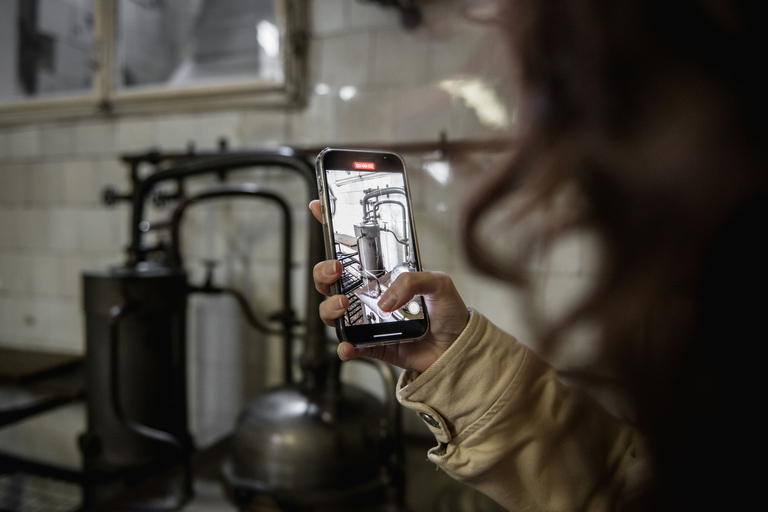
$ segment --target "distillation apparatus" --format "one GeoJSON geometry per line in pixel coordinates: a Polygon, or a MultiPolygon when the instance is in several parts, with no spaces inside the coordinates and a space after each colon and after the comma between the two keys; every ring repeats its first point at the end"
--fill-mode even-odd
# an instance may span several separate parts
{"type": "MultiPolygon", "coordinates": [[[[357,248],[360,270],[359,285],[356,290],[350,290],[367,308],[367,312],[359,319],[364,323],[375,323],[386,321],[405,320],[403,312],[383,312],[376,306],[376,302],[388,285],[402,273],[417,270],[412,248],[408,212],[405,202],[406,195],[403,187],[377,187],[364,190],[364,197],[360,202],[362,206],[362,221],[353,225],[357,248]],[[394,249],[388,244],[382,240],[385,232],[395,241],[394,249]],[[393,207],[398,214],[382,214],[393,207]],[[399,223],[399,229],[393,229],[399,223]]],[[[347,293],[353,301],[352,293],[347,293]]]]}

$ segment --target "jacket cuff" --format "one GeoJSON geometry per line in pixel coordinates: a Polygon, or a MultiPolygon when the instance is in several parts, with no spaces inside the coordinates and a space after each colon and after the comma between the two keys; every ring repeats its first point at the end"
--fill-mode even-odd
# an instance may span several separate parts
{"type": "Polygon", "coordinates": [[[506,392],[525,361],[527,349],[514,338],[494,325],[478,312],[470,309],[470,318],[463,332],[442,356],[424,372],[404,371],[399,379],[397,393],[401,404],[419,413],[439,443],[436,454],[452,441],[459,441],[483,426],[491,417],[498,401],[506,392]]]}

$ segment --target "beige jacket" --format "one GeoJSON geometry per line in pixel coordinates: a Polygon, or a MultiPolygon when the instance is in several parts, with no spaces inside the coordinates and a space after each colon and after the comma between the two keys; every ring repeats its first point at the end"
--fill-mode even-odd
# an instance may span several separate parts
{"type": "Polygon", "coordinates": [[[403,405],[418,412],[430,428],[439,444],[429,451],[428,458],[454,478],[472,485],[508,509],[518,511],[592,511],[615,510],[642,487],[649,477],[647,457],[641,436],[631,427],[610,414],[583,394],[560,383],[554,370],[513,337],[502,331],[476,311],[470,311],[470,320],[464,331],[451,347],[424,373],[409,371],[403,373],[398,384],[398,397],[403,405]]]}

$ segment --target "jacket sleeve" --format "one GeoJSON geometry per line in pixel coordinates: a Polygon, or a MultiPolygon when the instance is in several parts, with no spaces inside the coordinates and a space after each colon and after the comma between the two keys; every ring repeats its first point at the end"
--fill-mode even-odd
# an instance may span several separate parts
{"type": "Polygon", "coordinates": [[[418,412],[435,436],[438,444],[427,457],[454,478],[472,485],[510,510],[535,511],[614,510],[638,491],[649,478],[647,456],[642,437],[629,425],[613,416],[584,394],[561,383],[553,369],[513,337],[498,328],[477,312],[470,310],[470,319],[464,331],[449,349],[423,374],[405,370],[398,383],[398,398],[403,405],[418,412]]]}

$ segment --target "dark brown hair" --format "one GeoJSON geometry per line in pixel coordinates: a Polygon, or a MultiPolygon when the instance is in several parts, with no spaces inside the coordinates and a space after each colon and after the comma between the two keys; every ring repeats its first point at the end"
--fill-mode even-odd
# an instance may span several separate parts
{"type": "MultiPolygon", "coordinates": [[[[766,36],[755,2],[683,1],[512,0],[504,13],[520,84],[520,134],[513,159],[483,186],[468,208],[464,230],[468,258],[487,273],[518,283],[526,283],[526,261],[488,253],[479,228],[490,212],[507,211],[512,226],[522,224],[533,212],[551,219],[537,230],[544,243],[571,229],[586,229],[597,234],[603,248],[601,272],[594,290],[562,318],[539,333],[544,349],[555,347],[566,329],[584,321],[598,327],[600,348],[594,367],[570,372],[590,381],[613,385],[629,398],[639,428],[647,434],[654,454],[656,485],[643,507],[694,509],[696,504],[733,507],[736,494],[745,500],[748,477],[733,469],[748,463],[748,446],[760,437],[734,404],[765,386],[751,380],[760,373],[748,348],[760,321],[766,300],[750,296],[750,290],[766,283],[763,259],[756,256],[766,210],[766,81],[762,74],[766,36]],[[550,208],[568,196],[566,208],[550,208]],[[509,207],[515,195],[526,198],[509,207]]],[[[509,253],[532,254],[509,246],[509,253]]]]}

